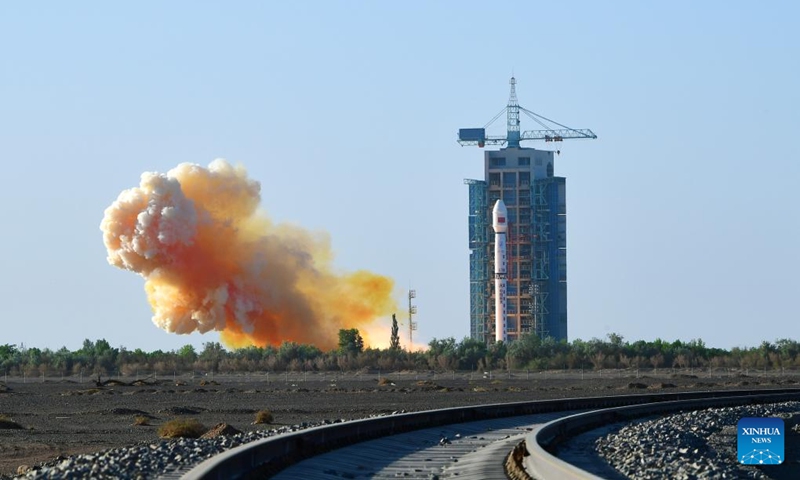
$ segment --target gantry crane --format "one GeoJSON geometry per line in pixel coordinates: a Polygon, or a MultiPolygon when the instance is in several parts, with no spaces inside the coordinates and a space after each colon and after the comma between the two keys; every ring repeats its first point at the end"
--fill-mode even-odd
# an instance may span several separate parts
{"type": "Polygon", "coordinates": [[[516,81],[513,75],[510,80],[510,95],[508,105],[504,108],[482,128],[474,128],[460,129],[458,133],[458,143],[463,146],[476,145],[482,148],[486,145],[507,145],[507,147],[520,147],[520,141],[544,140],[546,142],[559,142],[565,139],[594,139],[598,137],[589,129],[573,129],[539,115],[520,106],[517,99],[515,88],[516,81]],[[507,136],[486,136],[485,130],[505,112],[507,113],[507,136]],[[526,114],[544,128],[541,130],[532,130],[520,132],[520,111],[526,114]],[[552,129],[551,124],[559,127],[552,129]]]}

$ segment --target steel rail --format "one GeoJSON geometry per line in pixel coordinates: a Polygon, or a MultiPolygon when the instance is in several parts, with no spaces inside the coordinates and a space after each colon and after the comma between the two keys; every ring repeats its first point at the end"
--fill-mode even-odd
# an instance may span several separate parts
{"type": "MultiPolygon", "coordinates": [[[[671,393],[658,393],[532,401],[460,407],[385,416],[313,428],[268,438],[243,445],[207,459],[182,476],[183,480],[214,480],[248,478],[266,478],[299,461],[332,450],[372,439],[433,427],[517,416],[564,411],[608,409],[639,405],[647,412],[655,412],[653,404],[669,402],[687,401],[720,400],[728,398],[734,403],[748,402],[747,398],[774,396],[778,398],[800,399],[800,389],[702,391],[671,393]]],[[[581,420],[572,420],[569,424],[559,423],[561,418],[536,431],[535,443],[542,451],[534,449],[541,460],[536,466],[548,463],[569,470],[569,466],[551,455],[544,449],[550,446],[545,439],[557,440],[563,432],[578,432],[581,420]],[[545,444],[536,443],[541,439],[545,444]]],[[[608,422],[618,417],[610,416],[608,422]]]]}
{"type": "Polygon", "coordinates": [[[602,480],[602,478],[567,462],[559,458],[552,453],[557,446],[582,433],[607,425],[659,414],[731,406],[800,400],[800,388],[790,392],[752,391],[736,396],[721,396],[714,392],[707,394],[706,398],[666,401],[657,403],[609,408],[576,414],[557,419],[539,427],[526,436],[525,445],[528,455],[524,457],[525,470],[539,480],[602,480]]]}

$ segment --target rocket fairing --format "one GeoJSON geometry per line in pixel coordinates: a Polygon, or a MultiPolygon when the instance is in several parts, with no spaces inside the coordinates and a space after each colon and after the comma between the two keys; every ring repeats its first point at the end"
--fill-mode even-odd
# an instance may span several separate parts
{"type": "Polygon", "coordinates": [[[506,341],[506,293],[507,271],[506,246],[507,218],[507,208],[502,200],[497,200],[492,211],[493,221],[493,228],[495,232],[495,260],[494,264],[495,274],[495,342],[506,341]]]}

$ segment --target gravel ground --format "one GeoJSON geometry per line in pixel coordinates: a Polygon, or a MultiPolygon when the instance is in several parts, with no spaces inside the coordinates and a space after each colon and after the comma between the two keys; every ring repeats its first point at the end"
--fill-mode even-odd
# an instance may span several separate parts
{"type": "MultiPolygon", "coordinates": [[[[56,467],[66,461],[75,468],[113,464],[124,470],[127,477],[153,478],[157,470],[168,471],[177,463],[184,464],[239,442],[271,434],[269,430],[298,428],[327,422],[389,414],[400,410],[415,411],[466,405],[652,391],[674,391],[755,388],[777,388],[788,381],[775,378],[753,379],[730,378],[702,379],[686,376],[641,377],[631,384],[631,378],[609,375],[591,378],[578,374],[564,376],[540,374],[488,377],[470,373],[438,375],[411,372],[380,376],[392,381],[378,382],[379,375],[316,375],[229,377],[160,379],[95,386],[94,382],[48,381],[33,383],[10,382],[0,392],[0,413],[20,423],[22,430],[0,430],[0,477],[17,474],[20,468],[42,466],[55,478],[56,467]],[[243,432],[241,438],[227,437],[198,444],[188,441],[163,441],[158,438],[157,428],[166,421],[180,417],[196,419],[208,427],[224,422],[243,432]],[[262,409],[270,409],[276,417],[273,425],[253,425],[254,413],[262,409]],[[166,458],[151,452],[171,451],[173,460],[154,460],[155,468],[131,460],[135,457],[166,458]],[[148,416],[149,425],[134,426],[135,416],[148,416]],[[81,453],[89,456],[70,458],[81,453]]],[[[98,471],[86,470],[95,478],[105,477],[98,471]]]]}
{"type": "Polygon", "coordinates": [[[98,453],[86,454],[54,459],[31,468],[17,478],[34,479],[70,479],[74,478],[117,479],[123,478],[146,479],[180,471],[185,472],[190,467],[198,464],[207,458],[243,444],[276,435],[293,432],[303,429],[341,422],[341,420],[299,424],[266,430],[218,436],[214,438],[164,440],[156,442],[146,442],[135,445],[104,450],[98,453]]]}
{"type": "Polygon", "coordinates": [[[644,420],[623,426],[619,430],[600,437],[594,442],[597,453],[626,478],[635,479],[734,479],[743,478],[766,479],[800,479],[800,463],[799,458],[800,435],[796,426],[800,420],[800,402],[718,408],[689,412],[644,420]],[[787,460],[782,465],[762,466],[747,466],[738,464],[736,426],[741,417],[784,417],[786,432],[784,439],[787,460]]]}

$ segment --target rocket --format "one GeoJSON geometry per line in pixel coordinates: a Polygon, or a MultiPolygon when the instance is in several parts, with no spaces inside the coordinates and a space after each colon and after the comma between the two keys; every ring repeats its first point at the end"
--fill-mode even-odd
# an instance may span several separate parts
{"type": "Polygon", "coordinates": [[[495,330],[496,334],[495,338],[496,342],[502,341],[506,341],[506,293],[507,271],[506,246],[507,218],[507,210],[503,200],[497,200],[492,211],[493,221],[493,228],[495,232],[495,249],[494,253],[495,257],[494,267],[495,279],[495,330]]]}

